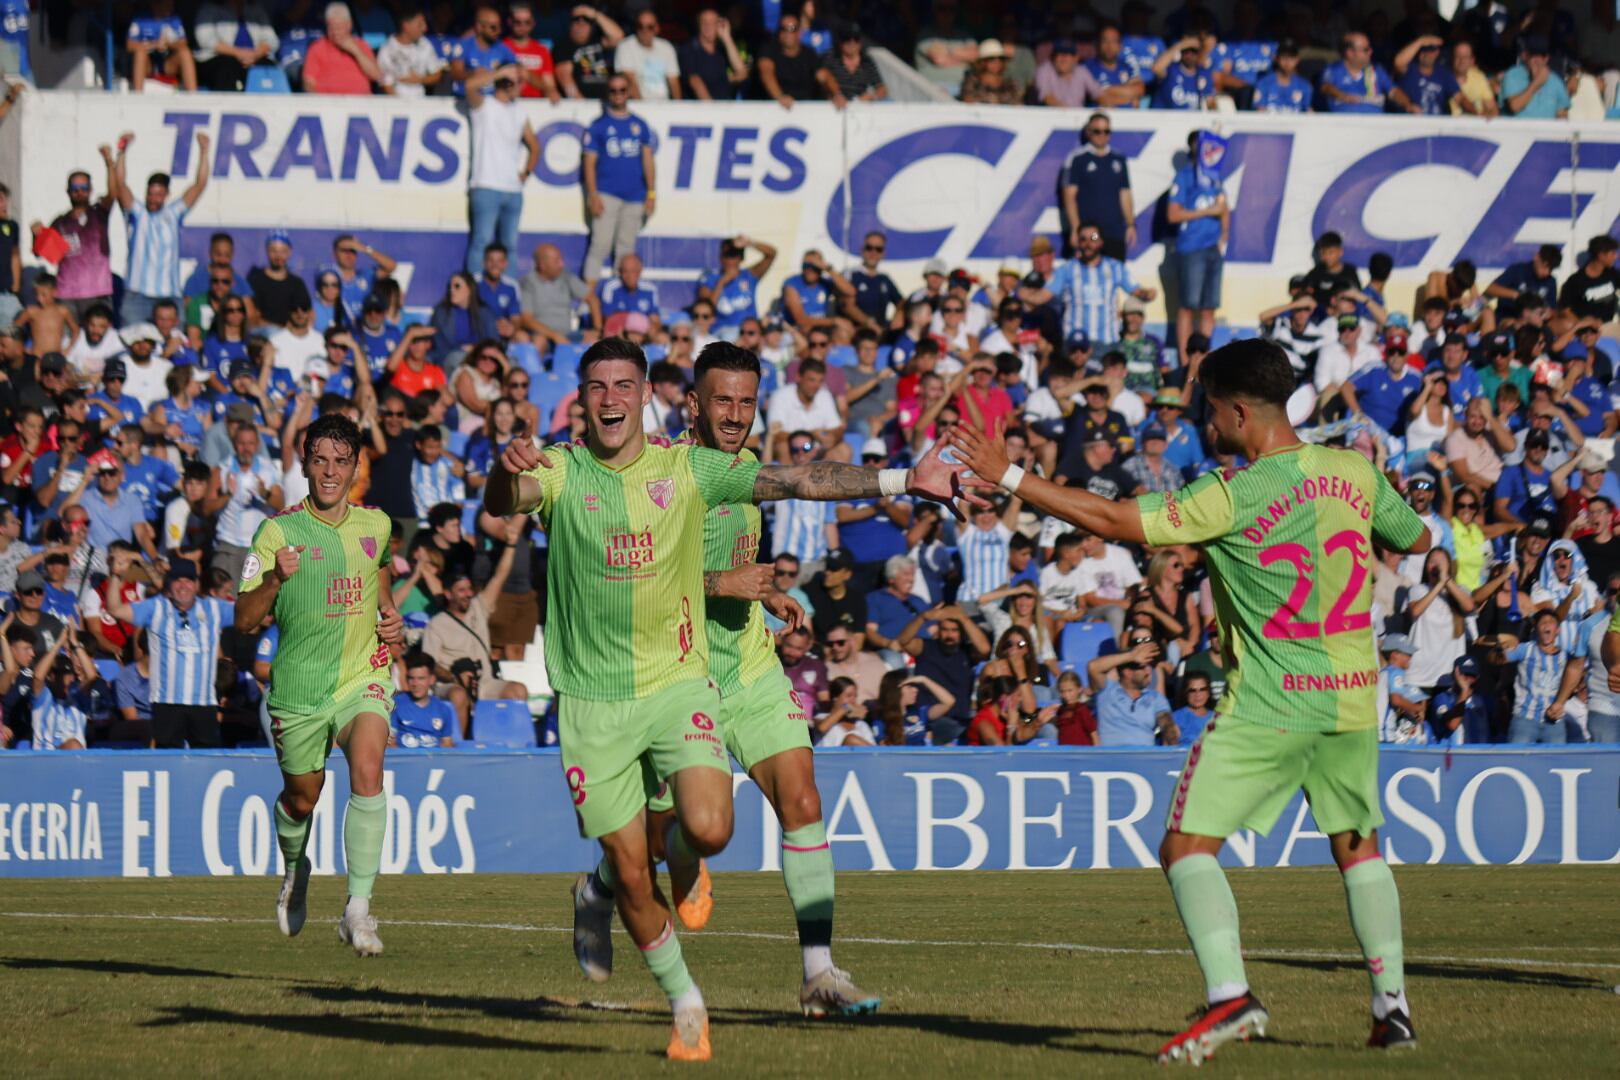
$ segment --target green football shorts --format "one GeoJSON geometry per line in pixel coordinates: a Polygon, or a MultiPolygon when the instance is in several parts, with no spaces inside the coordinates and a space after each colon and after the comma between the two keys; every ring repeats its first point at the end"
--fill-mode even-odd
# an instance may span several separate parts
{"type": "Polygon", "coordinates": [[[668,777],[685,768],[704,767],[730,772],[719,728],[721,702],[715,686],[704,678],[678,683],[648,697],[629,701],[594,701],[567,695],[560,696],[558,721],[562,763],[582,836],[590,840],[617,831],[635,818],[668,777]]]}
{"type": "Polygon", "coordinates": [[[386,722],[392,710],[393,692],[391,685],[384,680],[369,677],[336,694],[331,706],[309,713],[296,713],[270,706],[271,733],[281,771],[291,775],[307,774],[323,770],[338,734],[357,716],[367,713],[378,715],[386,722]]]}
{"type": "MultiPolygon", "coordinates": [[[[798,748],[810,749],[809,713],[779,665],[748,686],[721,699],[721,720],[725,747],[747,773],[757,764],[781,753],[798,748]]],[[[673,809],[673,798],[668,783],[662,783],[656,795],[648,801],[648,808],[655,812],[673,809]]]]}
{"type": "Polygon", "coordinates": [[[1379,807],[1378,744],[1376,729],[1331,733],[1289,732],[1224,716],[1211,721],[1189,750],[1168,811],[1167,829],[1188,834],[1225,838],[1244,827],[1267,835],[1298,790],[1303,788],[1319,830],[1329,836],[1349,831],[1365,836],[1384,823],[1379,807]]]}

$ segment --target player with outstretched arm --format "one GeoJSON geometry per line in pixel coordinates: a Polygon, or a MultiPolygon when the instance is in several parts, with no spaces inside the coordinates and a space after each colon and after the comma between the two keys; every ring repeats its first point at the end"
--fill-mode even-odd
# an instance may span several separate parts
{"type": "Polygon", "coordinates": [[[1285,412],[1295,379],[1285,355],[1276,344],[1259,339],[1234,342],[1207,356],[1199,372],[1220,452],[1241,454],[1251,466],[1209,473],[1179,491],[1117,502],[1025,475],[997,443],[959,424],[951,443],[976,473],[975,484],[1000,486],[1035,507],[1105,538],[1155,547],[1198,544],[1207,562],[1229,682],[1215,715],[1188,753],[1171,800],[1160,858],[1207,986],[1208,1003],[1192,1025],[1162,1047],[1159,1060],[1199,1062],[1228,1040],[1262,1034],[1270,1018],[1247,981],[1240,949],[1237,908],[1217,855],[1227,837],[1242,827],[1268,833],[1297,790],[1303,788],[1342,874],[1353,928],[1367,961],[1372,983],[1372,1047],[1415,1047],[1416,1038],[1405,996],[1399,898],[1392,874],[1381,856],[1376,700],[1378,661],[1370,616],[1372,543],[1414,554],[1428,550],[1429,531],[1365,456],[1300,442],[1285,412]]]}
{"type": "Polygon", "coordinates": [[[546,663],[558,700],[562,761],[582,835],[602,842],[613,879],[611,890],[623,922],[671,1004],[675,1019],[667,1056],[680,1060],[707,1060],[711,1055],[706,1009],[683,961],[668,909],[653,886],[646,826],[646,804],[666,779],[672,785],[677,823],[668,842],[677,905],[695,888],[697,859],[722,851],[733,828],[731,773],[722,730],[717,730],[722,700],[708,669],[710,649],[704,607],[704,516],[714,507],[788,498],[835,500],[907,493],[953,506],[961,491],[962,466],[944,463],[937,449],[911,470],[873,470],[828,462],[780,468],[696,445],[657,446],[646,441],[640,418],[650,396],[645,353],[630,341],[609,337],[594,344],[580,360],[580,398],[586,421],[585,446],[538,447],[531,439],[514,440],[490,471],[484,507],[497,516],[536,512],[549,536],[546,663]]]}
{"type": "Polygon", "coordinates": [[[259,524],[245,563],[234,615],[238,631],[253,632],[271,614],[280,633],[268,698],[272,735],[285,785],[275,807],[276,830],[286,869],[277,900],[278,925],[284,935],[296,935],[304,926],[310,861],[305,853],[314,809],[324,784],[326,760],[334,743],[343,749],[348,762],[351,792],[342,829],[349,896],[337,933],[362,958],[383,952],[369,898],[379,869],[386,824],[383,766],[393,694],[389,647],[403,642],[403,621],[391,599],[389,559],[390,518],[380,510],[352,506],[348,501],[363,438],[348,418],[331,413],[312,422],[305,435],[303,467],[311,488],[305,500],[259,524]]]}

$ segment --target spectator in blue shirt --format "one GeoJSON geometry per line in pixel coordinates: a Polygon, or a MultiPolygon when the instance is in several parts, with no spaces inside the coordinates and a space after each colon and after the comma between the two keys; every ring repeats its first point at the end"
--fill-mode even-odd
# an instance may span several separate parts
{"type": "Polygon", "coordinates": [[[611,251],[615,264],[634,252],[637,235],[656,204],[654,152],[656,139],[647,123],[629,111],[630,80],[617,73],[608,79],[606,105],[601,115],[587,127],[581,142],[581,176],[589,214],[590,239],[582,274],[587,284],[595,285],[611,251]]]}
{"type": "Polygon", "coordinates": [[[482,253],[482,275],[478,283],[478,292],[481,305],[495,317],[498,335],[504,340],[511,339],[516,331],[514,320],[521,314],[521,300],[517,284],[505,274],[509,261],[509,255],[505,246],[497,241],[486,245],[482,253]]]}
{"type": "Polygon", "coordinates": [[[1406,94],[1395,87],[1386,71],[1373,62],[1371,45],[1366,35],[1358,31],[1344,34],[1341,44],[1341,60],[1327,67],[1321,76],[1320,87],[1330,112],[1367,113],[1383,113],[1388,98],[1404,109],[1407,102],[1406,94]]]}
{"type": "MultiPolygon", "coordinates": [[[[0,0],[0,40],[11,46],[16,55],[16,73],[32,85],[33,79],[30,60],[29,45],[30,0],[0,0]]],[[[6,96],[7,103],[13,102],[17,90],[13,87],[6,96]]]]}
{"type": "Polygon", "coordinates": [[[144,451],[145,432],[139,424],[131,423],[119,428],[115,445],[119,456],[123,459],[124,487],[140,498],[145,508],[147,520],[155,521],[167,499],[180,485],[180,474],[166,457],[147,455],[144,451]]]}
{"type": "Polygon", "coordinates": [[[1184,681],[1183,688],[1184,705],[1172,714],[1172,719],[1179,734],[1178,745],[1189,746],[1199,738],[1213,716],[1213,699],[1211,679],[1206,674],[1197,673],[1188,675],[1184,681]]]}
{"type": "Polygon", "coordinates": [[[1541,245],[1529,261],[1510,264],[1495,281],[1488,286],[1484,294],[1490,298],[1514,300],[1521,303],[1533,295],[1544,299],[1549,307],[1557,304],[1558,283],[1555,273],[1562,263],[1561,247],[1550,243],[1541,245]]]}
{"type": "Polygon", "coordinates": [[[88,397],[89,408],[87,425],[102,436],[125,424],[139,423],[145,411],[141,403],[123,391],[127,376],[127,369],[123,360],[115,357],[106,360],[102,374],[102,390],[88,397]]]}
{"type": "Polygon", "coordinates": [[[195,91],[197,87],[197,73],[195,61],[191,53],[184,24],[174,10],[173,0],[151,0],[149,13],[131,19],[126,40],[126,50],[130,56],[130,89],[140,93],[148,76],[173,85],[177,83],[186,91],[195,91]]]}
{"type": "Polygon", "coordinates": [[[68,497],[63,507],[79,503],[88,515],[90,544],[103,551],[116,540],[136,540],[149,559],[158,559],[155,530],[147,520],[146,509],[138,495],[122,487],[123,475],[120,458],[109,449],[96,452],[92,468],[94,489],[89,491],[90,482],[83,484],[68,497]]]}
{"type": "Polygon", "coordinates": [[[1311,110],[1312,86],[1296,73],[1300,63],[1298,45],[1290,39],[1284,39],[1277,46],[1273,70],[1257,81],[1251,105],[1255,111],[1274,113],[1301,113],[1311,110]]]}
{"type": "Polygon", "coordinates": [[[716,310],[715,330],[731,333],[747,319],[757,317],[757,291],[761,280],[769,271],[777,254],[776,247],[741,234],[720,242],[720,269],[708,271],[699,279],[697,297],[713,304],[716,310]],[[761,256],[753,266],[745,267],[743,263],[750,245],[759,251],[761,256]]]}
{"type": "Polygon", "coordinates": [[[389,324],[386,317],[388,303],[381,295],[374,293],[365,299],[359,324],[354,327],[353,334],[361,349],[365,353],[373,380],[380,379],[386,371],[387,361],[402,341],[403,334],[400,328],[389,324]]]}
{"type": "Polygon", "coordinates": [[[780,306],[787,322],[806,335],[817,328],[827,331],[837,343],[847,343],[852,337],[853,327],[840,313],[845,303],[853,298],[855,290],[827,261],[818,250],[807,250],[802,258],[800,274],[784,282],[780,306]]]}
{"type": "MultiPolygon", "coordinates": [[[[918,568],[916,562],[903,555],[889,557],[883,567],[884,587],[871,593],[866,600],[865,644],[879,650],[890,667],[904,664],[904,655],[895,641],[911,620],[925,612],[930,605],[912,593],[918,568]]],[[[925,622],[922,627],[925,632],[931,624],[925,622]]]]}
{"type": "Polygon", "coordinates": [[[1172,264],[1180,287],[1176,323],[1178,351],[1184,365],[1187,357],[1187,343],[1194,330],[1208,338],[1215,330],[1216,311],[1220,307],[1224,252],[1228,240],[1230,215],[1220,179],[1197,167],[1197,141],[1200,133],[1196,130],[1188,135],[1189,162],[1174,177],[1169,194],[1167,213],[1169,223],[1177,228],[1172,264]]]}
{"type": "Polygon", "coordinates": [[[1154,665],[1161,654],[1149,631],[1133,629],[1123,651],[1091,660],[1087,667],[1088,678],[1095,695],[1091,704],[1097,717],[1099,745],[1106,747],[1132,746],[1151,747],[1160,742],[1174,746],[1179,740],[1169,700],[1153,688],[1154,665]]]}
{"type": "Polygon", "coordinates": [[[414,748],[453,747],[459,723],[455,708],[447,701],[435,696],[434,660],[422,652],[414,652],[406,661],[406,690],[394,694],[394,707],[390,720],[389,746],[394,747],[414,748]]]}
{"type": "Polygon", "coordinates": [[[1390,435],[1400,435],[1405,431],[1411,400],[1424,386],[1425,378],[1437,382],[1445,378],[1437,372],[1422,377],[1410,367],[1405,349],[1391,348],[1385,352],[1386,364],[1364,370],[1352,378],[1342,392],[1347,404],[1365,415],[1390,435]]]}
{"type": "Polygon", "coordinates": [[[1546,39],[1532,36],[1524,39],[1521,48],[1521,62],[1503,74],[1499,96],[1504,114],[1520,118],[1544,119],[1567,118],[1570,104],[1570,97],[1563,79],[1550,69],[1550,52],[1546,39]]]}
{"type": "MultiPolygon", "coordinates": [[[[377,283],[392,276],[398,263],[386,254],[350,234],[342,234],[335,239],[332,246],[333,264],[322,269],[321,273],[335,273],[340,282],[343,325],[352,326],[360,317],[364,301],[374,290],[377,283]],[[371,259],[375,265],[375,273],[368,273],[359,267],[358,263],[361,253],[371,259]]],[[[324,331],[326,327],[317,325],[318,330],[324,331]]]]}
{"type": "MultiPolygon", "coordinates": [[[[1064,224],[1071,249],[1078,250],[1080,226],[1084,222],[1095,223],[1102,237],[1101,253],[1107,257],[1123,261],[1136,243],[1135,212],[1128,165],[1125,155],[1111,150],[1111,120],[1107,114],[1099,112],[1091,115],[1082,131],[1082,145],[1067,158],[1061,170],[1062,179],[1060,193],[1064,224]]],[[[1039,254],[1049,258],[1053,255],[1049,239],[1041,235],[1032,240],[1030,251],[1033,263],[1039,254]]],[[[1034,271],[1051,275],[1037,263],[1034,271]]]]}
{"type": "Polygon", "coordinates": [[[1213,72],[1204,66],[1197,39],[1185,38],[1164,52],[1154,61],[1153,70],[1159,81],[1154,91],[1152,105],[1156,109],[1201,110],[1214,107],[1215,83],[1213,72]]]}
{"type": "Polygon", "coordinates": [[[1422,115],[1452,115],[1452,102],[1461,95],[1461,88],[1450,69],[1439,62],[1443,41],[1436,35],[1424,35],[1414,40],[1396,55],[1393,64],[1400,88],[1408,100],[1404,107],[1407,112],[1422,115]]]}
{"type": "Polygon", "coordinates": [[[1122,35],[1119,26],[1107,21],[1098,29],[1095,56],[1083,65],[1102,89],[1096,104],[1106,107],[1133,107],[1146,95],[1147,85],[1139,67],[1132,58],[1124,53],[1122,35]]]}
{"type": "MultiPolygon", "coordinates": [[[[502,14],[493,3],[481,2],[476,6],[472,33],[456,41],[449,65],[450,76],[454,81],[451,93],[460,98],[465,92],[465,82],[472,71],[491,70],[518,63],[517,56],[502,39],[502,14]]],[[[483,93],[493,93],[493,86],[485,86],[483,93]]]]}
{"type": "Polygon", "coordinates": [[[846,277],[855,290],[854,307],[865,320],[864,326],[881,334],[892,328],[899,329],[904,296],[893,281],[881,268],[881,260],[886,252],[887,238],[882,231],[873,231],[866,234],[863,241],[860,267],[850,272],[846,277]]]}
{"type": "Polygon", "coordinates": [[[639,256],[631,252],[618,260],[616,277],[601,282],[590,300],[595,328],[601,331],[614,314],[640,313],[647,316],[652,333],[658,333],[661,323],[656,294],[650,289],[641,287],[642,262],[639,256]]]}

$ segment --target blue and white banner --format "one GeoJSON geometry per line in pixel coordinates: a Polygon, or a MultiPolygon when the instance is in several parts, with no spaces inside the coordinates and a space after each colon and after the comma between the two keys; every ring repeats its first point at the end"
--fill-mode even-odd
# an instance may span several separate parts
{"type": "MultiPolygon", "coordinates": [[[[1153,867],[1181,754],[1173,751],[882,749],[819,752],[816,766],[829,838],[838,868],[850,870],[1095,869],[1153,867]]],[[[0,877],[79,876],[263,875],[280,872],[272,813],[280,778],[268,751],[172,752],[0,753],[0,877]]],[[[1380,759],[1386,824],[1380,836],[1391,863],[1620,864],[1620,747],[1584,747],[1571,751],[1461,750],[1386,750],[1380,759]]],[[[383,873],[562,872],[589,867],[595,847],[579,839],[557,753],[457,751],[392,752],[387,761],[388,828],[383,873]]],[[[1268,837],[1242,832],[1231,838],[1222,859],[1233,866],[1315,865],[1330,862],[1329,846],[1298,797],[1268,837]]],[[[774,870],[780,867],[780,829],[758,789],[741,774],[735,776],[737,824],[734,841],[714,865],[721,870],[774,870]]],[[[310,852],[317,874],[342,873],[342,815],[348,780],[337,756],[314,821],[310,852]]]]}
{"type": "MultiPolygon", "coordinates": [[[[1564,246],[1566,269],[1591,235],[1615,230],[1620,214],[1620,129],[1614,125],[1431,117],[1230,114],[1124,110],[1113,114],[1113,148],[1129,158],[1139,222],[1133,269],[1150,279],[1163,258],[1161,205],[1194,128],[1219,123],[1226,144],[1222,167],[1232,218],[1224,308],[1237,324],[1286,296],[1286,278],[1309,268],[1313,236],[1329,229],[1344,235],[1347,258],[1362,266],[1375,250],[1394,256],[1391,301],[1406,308],[1427,271],[1467,257],[1486,273],[1529,257],[1541,242],[1564,246]]],[[[1032,234],[1058,235],[1057,191],[1061,165],[1077,145],[1087,111],[930,105],[823,105],[652,103],[636,107],[656,132],[659,204],[640,245],[665,307],[689,300],[699,271],[716,266],[718,238],[744,232],[776,244],[783,253],[763,292],[770,299],[810,247],[852,264],[866,229],[887,230],[891,270],[907,288],[933,256],[983,272],[1026,256],[1032,234]]],[[[332,237],[352,230],[401,261],[410,305],[435,303],[465,246],[469,131],[455,101],[267,95],[154,96],[43,92],[26,95],[0,134],[0,165],[14,184],[13,216],[48,221],[67,207],[62,187],[69,170],[83,168],[104,187],[97,147],[124,131],[136,133],[126,167],[133,188],[154,170],[171,172],[178,195],[195,169],[195,136],[210,133],[215,154],[209,190],[187,221],[183,246],[188,260],[205,254],[208,232],[224,227],[237,235],[239,271],[262,259],[263,234],[274,226],[293,233],[295,269],[308,274],[329,258],[332,237]]],[[[597,113],[594,103],[527,104],[544,148],[526,191],[521,249],[512,260],[514,277],[527,271],[533,243],[554,239],[577,267],[584,249],[583,202],[578,184],[580,134],[597,113]]],[[[115,229],[114,268],[122,266],[123,229],[115,229]]]]}

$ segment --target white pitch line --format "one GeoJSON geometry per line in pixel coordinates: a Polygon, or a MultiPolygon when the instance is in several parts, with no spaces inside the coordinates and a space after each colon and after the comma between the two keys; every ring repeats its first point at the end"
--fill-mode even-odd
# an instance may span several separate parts
{"type": "MultiPolygon", "coordinates": [[[[988,948],[1060,950],[1102,955],[1149,956],[1192,956],[1189,949],[1134,947],[1116,947],[1064,942],[1007,942],[839,936],[839,943],[907,947],[988,948]]],[[[220,916],[114,913],[0,912],[0,917],[31,919],[81,919],[265,925],[271,920],[220,916]]],[[[1536,967],[1550,966],[1620,971],[1620,962],[1567,961],[1550,958],[1471,956],[1409,955],[1407,962],[1536,967]]],[[[511,923],[384,919],[382,925],[410,927],[506,931],[510,932],[572,934],[572,927],[511,923]]],[[[1245,956],[1261,959],[1311,959],[1361,961],[1361,955],[1331,951],[1266,949],[1244,949],[1245,956]]],[[[797,940],[796,935],[768,932],[704,930],[697,936],[792,942],[797,940]]],[[[1592,947],[1570,947],[1569,951],[1607,951],[1592,947]]],[[[316,918],[309,921],[336,923],[336,918],[316,918]]],[[[1549,950],[1556,946],[1537,946],[1549,950]]]]}

